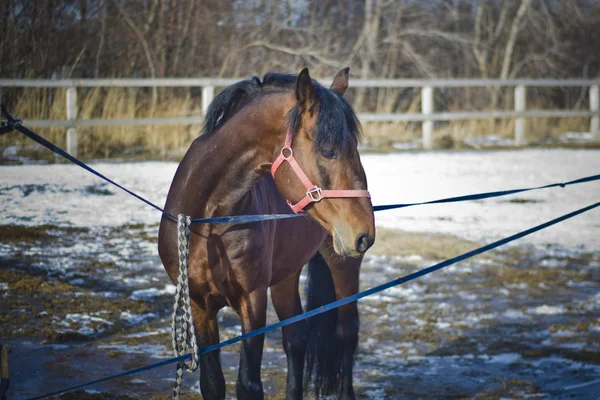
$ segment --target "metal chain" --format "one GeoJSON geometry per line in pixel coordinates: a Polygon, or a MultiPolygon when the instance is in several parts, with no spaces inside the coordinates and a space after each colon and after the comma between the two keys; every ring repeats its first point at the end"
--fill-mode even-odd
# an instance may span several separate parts
{"type": "Polygon", "coordinates": [[[178,214],[178,239],[179,261],[179,274],[176,289],[173,314],[172,315],[172,344],[176,358],[188,352],[191,354],[191,360],[188,365],[183,361],[179,361],[177,365],[176,378],[173,391],[173,400],[179,400],[182,379],[184,369],[193,372],[198,368],[198,350],[190,303],[188,279],[188,270],[189,236],[190,232],[191,218],[182,214],[178,214]]]}

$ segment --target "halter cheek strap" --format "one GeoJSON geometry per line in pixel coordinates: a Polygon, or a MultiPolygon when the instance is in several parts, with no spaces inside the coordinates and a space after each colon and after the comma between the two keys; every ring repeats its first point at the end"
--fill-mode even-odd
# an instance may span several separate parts
{"type": "Polygon", "coordinates": [[[281,150],[281,153],[273,163],[271,169],[271,173],[274,178],[277,170],[286,160],[307,190],[306,196],[297,203],[293,205],[288,199],[287,202],[295,214],[303,213],[305,207],[312,203],[321,201],[324,198],[358,198],[363,197],[370,198],[369,192],[365,190],[324,190],[312,183],[294,157],[292,147],[292,132],[288,128],[284,146],[281,150]]]}

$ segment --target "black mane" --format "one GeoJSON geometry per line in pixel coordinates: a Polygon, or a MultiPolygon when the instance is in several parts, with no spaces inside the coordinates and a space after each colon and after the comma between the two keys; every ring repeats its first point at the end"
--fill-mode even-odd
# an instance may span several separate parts
{"type": "MultiPolygon", "coordinates": [[[[341,95],[320,85],[316,80],[311,80],[316,89],[318,102],[315,145],[322,151],[328,151],[336,149],[344,150],[349,146],[355,146],[361,138],[361,126],[353,109],[341,95]]],[[[297,75],[274,73],[270,72],[264,75],[262,81],[257,77],[239,82],[226,88],[215,97],[208,109],[202,130],[202,134],[210,134],[219,124],[223,123],[250,101],[265,93],[275,90],[287,90],[294,89],[297,75]]],[[[301,113],[298,107],[293,107],[288,114],[289,127],[295,136],[301,127],[301,113]]]]}
{"type": "Polygon", "coordinates": [[[236,112],[238,110],[244,106],[240,103],[245,103],[249,100],[256,97],[257,93],[261,93],[262,83],[259,78],[253,77],[252,79],[244,80],[227,87],[218,94],[213,100],[209,106],[205,118],[201,133],[207,135],[213,132],[215,128],[236,112]]]}

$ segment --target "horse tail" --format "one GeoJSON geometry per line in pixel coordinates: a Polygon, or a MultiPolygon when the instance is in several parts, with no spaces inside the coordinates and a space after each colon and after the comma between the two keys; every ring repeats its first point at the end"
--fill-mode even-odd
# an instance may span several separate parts
{"type": "MultiPolygon", "coordinates": [[[[308,319],[309,330],[307,340],[305,363],[305,384],[306,388],[313,386],[315,397],[318,398],[323,395],[338,394],[340,391],[342,371],[342,355],[339,346],[339,342],[336,335],[338,318],[337,310],[334,309],[308,319]]],[[[306,309],[311,310],[322,306],[336,300],[333,279],[329,268],[321,254],[317,253],[308,263],[308,277],[306,287],[306,309]]]]}

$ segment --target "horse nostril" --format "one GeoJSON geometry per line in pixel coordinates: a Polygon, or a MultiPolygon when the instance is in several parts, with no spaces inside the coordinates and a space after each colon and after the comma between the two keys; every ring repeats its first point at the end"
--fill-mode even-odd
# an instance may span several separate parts
{"type": "Polygon", "coordinates": [[[355,242],[355,248],[357,252],[361,253],[361,254],[366,252],[372,244],[372,242],[369,238],[368,234],[364,233],[362,233],[357,236],[357,238],[355,242]]]}

